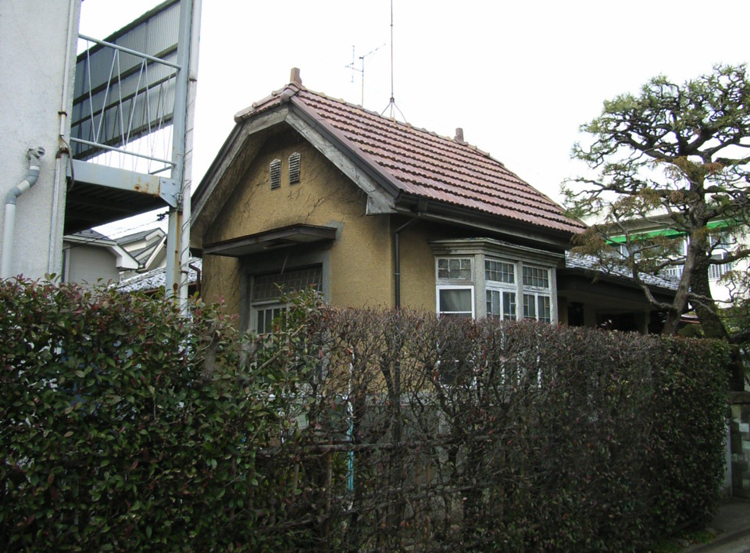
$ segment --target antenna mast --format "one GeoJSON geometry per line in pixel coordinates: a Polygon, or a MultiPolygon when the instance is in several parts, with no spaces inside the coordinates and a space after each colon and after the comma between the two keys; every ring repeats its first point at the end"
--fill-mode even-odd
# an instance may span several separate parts
{"type": "Polygon", "coordinates": [[[391,119],[395,119],[394,112],[394,107],[406,122],[406,119],[401,111],[395,103],[394,92],[394,57],[393,34],[393,0],[390,0],[390,30],[391,52],[391,94],[389,103],[381,114],[381,116],[390,109],[389,116],[391,119]]]}
{"type": "MultiPolygon", "coordinates": [[[[385,46],[385,43],[367,53],[363,55],[358,58],[361,63],[361,68],[359,69],[355,67],[355,46],[352,47],[352,63],[345,67],[348,68],[361,74],[361,106],[364,107],[364,94],[365,58],[373,54],[383,46],[385,46]]],[[[354,76],[352,72],[352,84],[354,81],[354,76]]]]}

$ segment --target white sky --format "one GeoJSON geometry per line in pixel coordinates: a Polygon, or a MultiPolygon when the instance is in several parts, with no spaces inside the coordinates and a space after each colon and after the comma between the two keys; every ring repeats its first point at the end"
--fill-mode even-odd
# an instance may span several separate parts
{"type": "MultiPolygon", "coordinates": [[[[750,0],[628,0],[540,0],[536,1],[478,0],[394,0],[394,93],[396,104],[410,124],[450,137],[462,126],[466,141],[489,153],[536,188],[559,201],[559,184],[582,169],[569,159],[572,145],[579,139],[578,127],[600,113],[603,101],[624,92],[635,92],[651,77],[662,73],[679,82],[710,72],[714,63],[740,64],[750,61],[747,26],[750,21],[750,0]]],[[[382,113],[390,99],[390,0],[289,0],[282,2],[243,0],[203,0],[193,167],[193,180],[196,187],[235,123],[232,115],[287,83],[291,67],[299,67],[306,88],[357,104],[361,102],[360,74],[345,67],[352,62],[352,46],[359,56],[381,46],[379,50],[365,59],[364,107],[382,113]]],[[[160,2],[155,0],[84,0],[80,32],[103,38],[160,2]]],[[[137,223],[126,223],[119,228],[133,228],[137,223]]]]}

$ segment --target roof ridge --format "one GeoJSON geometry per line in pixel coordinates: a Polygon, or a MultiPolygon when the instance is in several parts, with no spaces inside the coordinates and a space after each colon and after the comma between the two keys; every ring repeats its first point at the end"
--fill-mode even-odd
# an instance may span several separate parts
{"type": "MultiPolygon", "coordinates": [[[[354,104],[343,99],[330,96],[320,92],[309,89],[304,90],[313,95],[339,103],[353,109],[361,111],[373,116],[387,123],[391,123],[405,127],[409,129],[433,136],[441,139],[453,145],[465,147],[487,157],[491,157],[490,153],[481,149],[476,145],[447,136],[426,128],[417,126],[407,121],[400,121],[396,119],[386,117],[379,113],[368,109],[358,104],[354,104]]],[[[495,160],[497,162],[502,164],[502,162],[495,160]]]]}

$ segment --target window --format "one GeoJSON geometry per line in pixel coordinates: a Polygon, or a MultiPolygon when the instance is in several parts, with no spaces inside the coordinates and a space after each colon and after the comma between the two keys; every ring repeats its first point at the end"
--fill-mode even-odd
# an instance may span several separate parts
{"type": "Polygon", "coordinates": [[[529,266],[523,266],[523,282],[524,286],[532,287],[534,288],[549,289],[549,270],[541,268],[529,266]]]}
{"type": "MultiPolygon", "coordinates": [[[[728,262],[723,264],[713,264],[709,265],[709,279],[714,280],[719,280],[723,275],[732,270],[732,262],[728,262]]],[[[712,259],[721,260],[725,259],[726,253],[720,253],[712,255],[712,259]]]]}
{"type": "Polygon", "coordinates": [[[549,296],[538,294],[524,294],[523,301],[523,317],[526,319],[535,319],[544,322],[551,322],[551,299],[549,296]]]}
{"type": "Polygon", "coordinates": [[[437,294],[438,314],[442,316],[454,316],[474,318],[474,291],[473,287],[467,286],[439,286],[437,290],[437,294]]]}
{"type": "Polygon", "coordinates": [[[276,189],[280,188],[281,182],[281,160],[275,158],[270,164],[270,189],[276,189]]]}
{"type": "Polygon", "coordinates": [[[550,269],[525,265],[523,267],[523,284],[524,288],[523,305],[523,317],[526,319],[535,319],[544,322],[552,322],[551,303],[550,278],[550,269]]]}
{"type": "Polygon", "coordinates": [[[486,309],[488,317],[492,317],[506,319],[516,319],[516,293],[505,291],[488,289],[486,292],[486,309]]]}
{"type": "Polygon", "coordinates": [[[320,290],[322,286],[322,266],[311,267],[255,276],[253,282],[251,308],[251,328],[260,334],[272,331],[272,322],[286,310],[286,305],[280,301],[283,294],[311,288],[320,290]]]}
{"type": "Polygon", "coordinates": [[[526,318],[553,323],[557,321],[555,266],[561,261],[562,254],[540,250],[483,237],[448,239],[431,242],[435,257],[436,295],[436,312],[440,315],[472,317],[490,317],[506,320],[526,318]]]}
{"type": "Polygon", "coordinates": [[[489,260],[485,260],[485,279],[488,281],[493,281],[511,284],[515,283],[515,266],[513,263],[489,260]]]}
{"type": "Polygon", "coordinates": [[[437,278],[438,282],[437,293],[437,311],[440,316],[445,315],[467,317],[475,317],[472,257],[439,257],[437,261],[437,278]]]}
{"type": "Polygon", "coordinates": [[[515,264],[510,262],[486,259],[485,264],[486,298],[486,316],[512,320],[517,318],[516,301],[517,293],[515,273],[515,264]]]}
{"type": "Polygon", "coordinates": [[[258,334],[269,333],[273,331],[273,321],[280,317],[283,312],[286,311],[286,305],[279,303],[276,303],[268,305],[256,307],[255,314],[255,320],[254,329],[258,334]]]}
{"type": "Polygon", "coordinates": [[[438,279],[443,280],[472,281],[471,258],[438,258],[438,279]]]}

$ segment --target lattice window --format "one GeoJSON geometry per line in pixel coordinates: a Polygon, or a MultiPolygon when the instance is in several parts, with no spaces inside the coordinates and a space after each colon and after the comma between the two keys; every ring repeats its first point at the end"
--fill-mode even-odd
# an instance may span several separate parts
{"type": "Polygon", "coordinates": [[[472,275],[471,266],[472,262],[471,258],[438,258],[438,278],[442,280],[467,281],[472,281],[472,275]]]}
{"type": "Polygon", "coordinates": [[[485,280],[511,284],[515,283],[515,265],[512,263],[489,260],[485,260],[485,280]]]}

